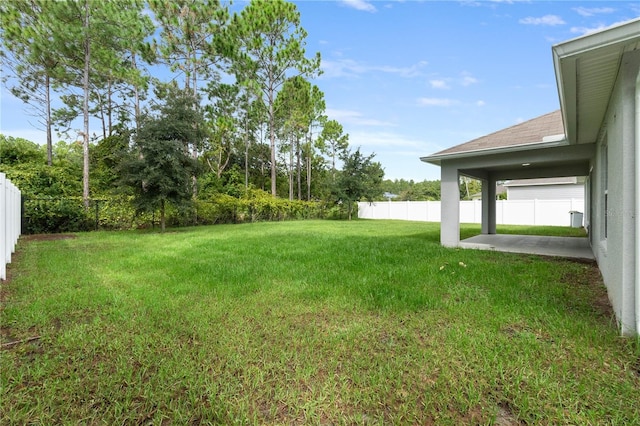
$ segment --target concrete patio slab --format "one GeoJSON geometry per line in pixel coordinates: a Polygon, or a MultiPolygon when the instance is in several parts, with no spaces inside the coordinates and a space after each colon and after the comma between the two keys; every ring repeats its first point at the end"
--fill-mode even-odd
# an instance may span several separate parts
{"type": "Polygon", "coordinates": [[[588,238],[580,237],[559,237],[520,235],[497,234],[482,234],[467,239],[460,242],[460,247],[487,250],[492,250],[504,252],[521,253],[581,259],[596,260],[589,244],[588,238]]]}

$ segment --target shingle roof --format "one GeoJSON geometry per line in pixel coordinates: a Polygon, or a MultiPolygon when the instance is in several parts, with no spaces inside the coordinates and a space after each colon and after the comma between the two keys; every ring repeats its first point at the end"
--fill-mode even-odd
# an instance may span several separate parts
{"type": "Polygon", "coordinates": [[[529,144],[542,142],[545,137],[565,134],[561,112],[562,111],[558,110],[493,133],[447,149],[431,155],[434,156],[439,156],[466,152],[470,152],[529,144]]]}

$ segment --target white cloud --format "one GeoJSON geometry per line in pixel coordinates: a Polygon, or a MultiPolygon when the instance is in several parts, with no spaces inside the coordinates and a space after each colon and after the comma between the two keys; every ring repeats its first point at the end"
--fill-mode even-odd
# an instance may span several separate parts
{"type": "Polygon", "coordinates": [[[421,61],[416,64],[406,67],[379,66],[374,66],[369,68],[370,70],[399,75],[399,76],[404,77],[414,77],[420,75],[420,69],[427,65],[427,61],[421,61]]]}
{"type": "Polygon", "coordinates": [[[486,103],[484,100],[470,101],[462,101],[455,99],[449,98],[427,97],[422,97],[417,99],[416,104],[423,107],[454,107],[452,106],[470,107],[474,106],[478,107],[482,107],[486,105],[486,103]]]}
{"type": "Polygon", "coordinates": [[[606,28],[606,26],[601,24],[597,26],[589,28],[590,27],[572,27],[570,30],[571,33],[577,34],[584,35],[592,33],[597,32],[606,28]]]}
{"type": "Polygon", "coordinates": [[[350,77],[356,76],[365,72],[365,68],[359,64],[352,60],[346,59],[334,61],[323,59],[321,61],[321,68],[323,72],[320,78],[350,77]]]}
{"type": "Polygon", "coordinates": [[[430,80],[429,82],[432,88],[439,89],[450,89],[450,87],[446,80],[438,79],[440,80],[430,80]]]}
{"type": "Polygon", "coordinates": [[[459,101],[447,98],[419,98],[417,102],[419,106],[433,106],[446,107],[453,106],[459,104],[459,101]]]}
{"type": "Polygon", "coordinates": [[[520,19],[519,23],[527,25],[539,25],[552,26],[563,25],[567,23],[560,17],[556,15],[546,15],[541,17],[528,17],[520,19]]]}
{"type": "Polygon", "coordinates": [[[605,14],[614,12],[616,10],[613,8],[608,7],[592,8],[580,7],[573,8],[573,10],[577,12],[580,15],[585,17],[589,17],[598,14],[605,14]]]}
{"type": "Polygon", "coordinates": [[[534,0],[457,0],[462,6],[479,7],[487,7],[492,9],[496,9],[500,6],[504,4],[505,5],[514,5],[518,3],[530,3],[534,0]]]}
{"type": "Polygon", "coordinates": [[[609,25],[599,24],[593,27],[573,27],[570,29],[571,33],[583,35],[590,34],[596,32],[622,24],[628,21],[620,21],[609,25]]]}
{"type": "Polygon", "coordinates": [[[353,132],[349,134],[349,145],[355,147],[362,146],[371,149],[378,147],[385,149],[393,148],[395,153],[397,147],[412,148],[418,150],[414,152],[422,152],[422,156],[431,146],[431,144],[421,141],[409,138],[407,136],[391,132],[353,132]]]}
{"type": "Polygon", "coordinates": [[[462,73],[462,75],[461,84],[464,86],[469,86],[473,84],[475,84],[479,81],[477,79],[468,73],[462,73]]]}
{"type": "Polygon", "coordinates": [[[407,67],[399,67],[384,65],[369,65],[360,63],[350,59],[341,59],[336,61],[323,59],[321,63],[321,67],[323,71],[321,78],[344,77],[354,77],[361,74],[372,72],[379,72],[397,75],[401,77],[408,78],[415,77],[421,75],[421,69],[427,65],[427,61],[422,61],[407,67]]]}
{"type": "Polygon", "coordinates": [[[459,77],[455,78],[437,78],[428,81],[432,89],[451,89],[451,83],[455,83],[465,87],[478,83],[479,80],[477,78],[473,77],[471,73],[465,71],[460,73],[459,77]]]}
{"type": "Polygon", "coordinates": [[[350,7],[357,10],[369,12],[373,13],[377,11],[376,7],[367,0],[341,0],[341,3],[348,7],[350,7]]]}
{"type": "Polygon", "coordinates": [[[361,112],[350,110],[343,110],[327,108],[326,113],[329,118],[337,121],[343,124],[349,124],[365,126],[395,126],[395,124],[390,122],[365,117],[361,112]]]}

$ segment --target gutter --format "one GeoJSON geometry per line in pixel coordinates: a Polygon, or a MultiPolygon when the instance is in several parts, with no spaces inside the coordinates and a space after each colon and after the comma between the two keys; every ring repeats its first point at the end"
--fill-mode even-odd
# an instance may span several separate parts
{"type": "Polygon", "coordinates": [[[635,205],[635,273],[634,279],[635,283],[635,322],[636,334],[640,335],[640,70],[636,78],[635,97],[635,162],[634,167],[635,193],[635,197],[634,201],[635,205]]]}
{"type": "Polygon", "coordinates": [[[562,59],[589,52],[605,47],[617,44],[622,44],[628,41],[636,39],[638,30],[640,29],[640,18],[636,18],[631,20],[612,25],[600,31],[585,34],[557,44],[551,47],[556,52],[558,59],[562,59]]]}

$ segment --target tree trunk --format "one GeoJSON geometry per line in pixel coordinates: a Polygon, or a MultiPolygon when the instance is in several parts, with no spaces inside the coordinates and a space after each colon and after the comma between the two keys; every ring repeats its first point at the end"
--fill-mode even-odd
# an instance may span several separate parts
{"type": "Polygon", "coordinates": [[[84,124],[83,147],[83,199],[85,208],[89,208],[89,89],[90,49],[89,21],[90,19],[90,9],[89,0],[85,0],[85,15],[83,25],[84,33],[84,66],[83,81],[84,99],[83,106],[84,124]]]}
{"type": "Polygon", "coordinates": [[[112,114],[113,116],[112,84],[111,80],[109,79],[108,83],[107,104],[107,114],[108,124],[107,122],[108,128],[107,135],[112,137],[113,127],[113,121],[112,114]]]}
{"type": "Polygon", "coordinates": [[[311,201],[310,193],[311,195],[311,176],[312,172],[311,163],[311,158],[308,154],[307,159],[307,201],[311,201]]]}
{"type": "Polygon", "coordinates": [[[296,141],[296,161],[297,193],[298,200],[301,200],[301,159],[300,142],[298,138],[296,141]]]}
{"type": "Polygon", "coordinates": [[[247,129],[245,129],[245,189],[248,189],[248,173],[249,175],[248,168],[248,158],[249,152],[248,154],[249,149],[247,133],[247,129]]]}
{"type": "Polygon", "coordinates": [[[270,146],[271,154],[270,152],[271,162],[271,188],[272,196],[275,197],[277,196],[276,188],[276,151],[275,142],[274,119],[273,92],[272,87],[269,91],[269,115],[270,137],[270,146]]]}
{"type": "MultiPolygon", "coordinates": [[[[140,104],[139,93],[137,84],[134,85],[135,113],[135,118],[136,130],[138,133],[140,126],[140,104]]],[[[134,69],[137,69],[137,66],[135,54],[133,54],[132,57],[132,65],[134,69]]]]}
{"type": "Polygon", "coordinates": [[[335,173],[336,169],[335,164],[335,159],[336,155],[335,146],[332,146],[332,180],[334,184],[335,182],[335,173]]]}
{"type": "Polygon", "coordinates": [[[289,201],[293,200],[294,179],[293,172],[294,174],[293,153],[293,146],[292,141],[290,141],[290,145],[289,168],[289,201]]]}
{"type": "Polygon", "coordinates": [[[105,119],[105,114],[104,109],[105,107],[102,96],[98,93],[97,92],[100,117],[101,125],[102,125],[103,139],[106,139],[107,135],[107,131],[105,119]]]}
{"type": "Polygon", "coordinates": [[[50,78],[48,74],[45,77],[45,92],[46,112],[47,116],[46,121],[47,145],[47,162],[48,166],[52,166],[52,134],[51,130],[52,124],[51,112],[50,89],[50,78]]]}

